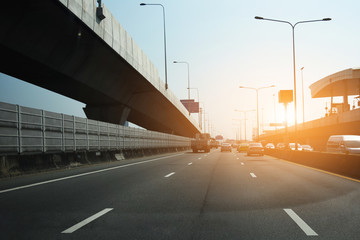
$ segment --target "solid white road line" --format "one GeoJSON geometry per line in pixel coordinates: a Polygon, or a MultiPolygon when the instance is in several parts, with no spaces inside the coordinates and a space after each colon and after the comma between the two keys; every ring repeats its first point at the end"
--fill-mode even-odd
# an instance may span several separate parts
{"type": "Polygon", "coordinates": [[[292,209],[284,209],[284,210],[295,222],[305,233],[308,236],[318,236],[318,234],[305,223],[292,209]]]}
{"type": "Polygon", "coordinates": [[[62,233],[72,233],[84,226],[98,218],[112,210],[114,209],[112,208],[107,208],[103,210],[88,218],[69,228],[63,231],[62,233]]]}
{"type": "Polygon", "coordinates": [[[256,178],[256,175],[254,173],[250,173],[250,175],[254,178],[256,178]]]}
{"type": "Polygon", "coordinates": [[[167,178],[175,174],[175,172],[171,172],[173,173],[168,174],[165,176],[163,176],[167,178]]]}
{"type": "Polygon", "coordinates": [[[188,165],[192,165],[194,163],[191,162],[189,163],[188,164],[188,165]]]}
{"type": "Polygon", "coordinates": [[[179,156],[184,154],[183,152],[182,154],[178,154],[169,156],[162,157],[144,161],[118,166],[104,169],[90,172],[79,174],[61,178],[55,179],[50,180],[32,184],[22,186],[9,189],[1,190],[0,189],[0,194],[3,193],[9,192],[22,189],[33,187],[41,185],[55,182],[84,176],[108,171],[113,170],[120,168],[124,168],[127,167],[141,164],[156,161],[161,160],[167,158],[179,156]]]}

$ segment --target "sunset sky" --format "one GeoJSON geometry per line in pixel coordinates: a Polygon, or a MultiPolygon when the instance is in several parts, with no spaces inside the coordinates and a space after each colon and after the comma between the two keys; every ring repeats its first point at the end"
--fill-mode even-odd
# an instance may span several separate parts
{"type": "MultiPolygon", "coordinates": [[[[360,1],[356,0],[256,0],[252,1],[230,0],[217,1],[207,0],[195,0],[169,1],[159,0],[144,3],[160,3],[164,5],[166,10],[167,55],[168,61],[168,81],[169,87],[179,99],[187,99],[187,69],[185,64],[174,64],[173,61],[187,61],[190,65],[190,76],[191,88],[198,88],[201,103],[210,118],[214,134],[221,134],[228,138],[235,138],[239,123],[233,119],[243,118],[242,114],[233,110],[247,110],[256,109],[256,93],[252,90],[239,88],[240,85],[255,88],[276,85],[276,87],[260,90],[259,95],[260,121],[266,125],[275,121],[274,110],[274,101],[279,90],[293,88],[293,72],[291,27],[286,24],[253,19],[257,16],[288,21],[294,23],[299,21],[320,19],[330,17],[333,21],[302,24],[295,27],[296,60],[298,99],[298,121],[302,123],[301,86],[301,73],[300,68],[304,66],[305,120],[308,121],[325,116],[325,105],[330,99],[311,99],[309,86],[324,77],[344,69],[360,67],[360,1]]],[[[159,70],[160,77],[164,79],[163,24],[161,7],[157,6],[140,6],[141,1],[127,0],[102,0],[106,6],[159,70]]],[[[0,101],[85,117],[81,107],[85,105],[4,75],[0,75],[0,101]]],[[[256,126],[256,112],[248,113],[247,129],[249,138],[252,128],[256,126]]],[[[283,106],[276,104],[277,121],[284,121],[283,106]]],[[[289,106],[289,119],[294,119],[293,104],[289,106]]],[[[197,90],[191,90],[191,97],[197,99],[197,90]]]]}

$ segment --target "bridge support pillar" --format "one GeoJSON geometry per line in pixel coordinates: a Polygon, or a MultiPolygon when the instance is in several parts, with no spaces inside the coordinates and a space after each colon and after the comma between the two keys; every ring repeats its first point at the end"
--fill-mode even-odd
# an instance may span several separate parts
{"type": "Polygon", "coordinates": [[[117,124],[124,125],[130,113],[131,109],[128,107],[124,105],[91,105],[87,104],[85,108],[83,108],[84,111],[87,117],[87,118],[100,121],[112,123],[117,124]]]}

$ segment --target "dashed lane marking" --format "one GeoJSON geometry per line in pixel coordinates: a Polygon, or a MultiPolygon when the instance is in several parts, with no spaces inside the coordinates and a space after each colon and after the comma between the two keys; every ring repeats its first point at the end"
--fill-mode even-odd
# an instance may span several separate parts
{"type": "Polygon", "coordinates": [[[250,175],[254,178],[258,177],[253,173],[250,173],[250,175]]]}
{"type": "Polygon", "coordinates": [[[72,233],[84,226],[91,222],[107,213],[112,210],[114,209],[112,208],[107,208],[103,210],[86,219],[71,227],[63,231],[62,233],[72,233]]]}
{"type": "Polygon", "coordinates": [[[284,209],[284,210],[292,219],[305,233],[308,236],[318,236],[318,234],[307,224],[291,209],[284,209]]]}
{"type": "Polygon", "coordinates": [[[175,174],[175,172],[171,172],[173,173],[170,173],[164,176],[165,177],[167,178],[175,174]]]}
{"type": "Polygon", "coordinates": [[[189,166],[193,164],[191,161],[190,163],[188,163],[189,166]]]}

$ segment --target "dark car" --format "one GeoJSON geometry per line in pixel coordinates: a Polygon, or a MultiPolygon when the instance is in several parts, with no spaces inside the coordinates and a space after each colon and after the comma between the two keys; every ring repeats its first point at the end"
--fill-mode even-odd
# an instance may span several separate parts
{"type": "Polygon", "coordinates": [[[232,151],[232,147],[231,144],[227,143],[223,143],[221,146],[221,152],[226,151],[232,152],[230,151],[232,151]]]}
{"type": "Polygon", "coordinates": [[[257,154],[263,156],[264,154],[264,148],[261,143],[250,143],[248,147],[247,154],[248,156],[253,154],[257,154]]]}

